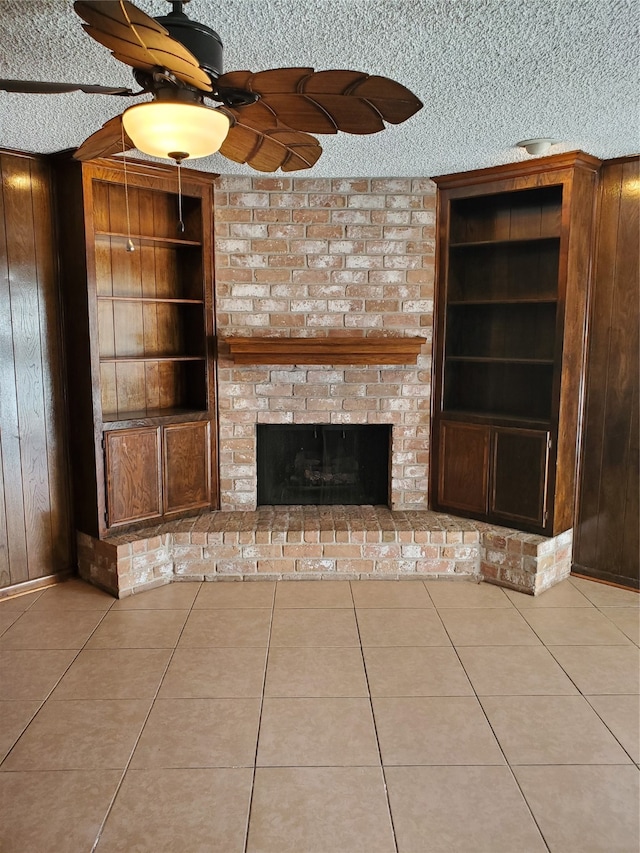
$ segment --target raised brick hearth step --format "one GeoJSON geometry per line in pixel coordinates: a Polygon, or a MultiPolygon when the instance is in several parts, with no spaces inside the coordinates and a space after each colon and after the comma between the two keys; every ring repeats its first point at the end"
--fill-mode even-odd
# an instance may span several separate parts
{"type": "Polygon", "coordinates": [[[213,512],[99,540],[78,532],[78,560],[80,576],[120,597],[173,581],[339,578],[369,578],[462,577],[489,581],[536,595],[570,574],[572,534],[570,530],[552,539],[444,514],[422,511],[392,511],[385,507],[361,506],[269,506],[253,511],[213,512]]]}

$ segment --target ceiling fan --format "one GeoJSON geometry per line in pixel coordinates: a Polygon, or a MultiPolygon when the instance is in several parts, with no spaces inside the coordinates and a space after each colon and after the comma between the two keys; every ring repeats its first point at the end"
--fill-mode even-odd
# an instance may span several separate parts
{"type": "Polygon", "coordinates": [[[108,156],[135,148],[151,155],[170,158],[179,163],[189,157],[207,156],[219,150],[224,157],[263,172],[303,170],[313,166],[323,151],[314,134],[371,134],[385,129],[385,123],[398,124],[413,116],[423,104],[408,88],[388,78],[351,70],[315,71],[311,68],[282,68],[258,72],[242,71],[222,72],[223,45],[216,31],[187,17],[182,8],[188,0],[169,0],[173,8],[170,14],[153,19],[126,0],[78,0],[73,8],[84,21],[83,28],[93,38],[110,50],[115,58],[132,67],[139,90],[92,85],[0,80],[0,91],[52,94],[76,91],[125,97],[152,94],[152,100],[134,105],[110,120],[82,143],[73,156],[81,161],[108,156]],[[218,103],[216,107],[206,106],[205,99],[218,103]]]}

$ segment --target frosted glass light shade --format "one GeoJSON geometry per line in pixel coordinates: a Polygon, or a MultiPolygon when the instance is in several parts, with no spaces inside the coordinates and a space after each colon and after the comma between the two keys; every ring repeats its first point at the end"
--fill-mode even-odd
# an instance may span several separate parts
{"type": "Polygon", "coordinates": [[[200,104],[152,101],[129,107],[123,114],[122,119],[125,131],[138,150],[153,156],[178,160],[208,156],[218,151],[225,139],[230,127],[229,119],[221,112],[200,104]]]}
{"type": "Polygon", "coordinates": [[[516,147],[524,148],[529,155],[546,155],[549,151],[550,147],[555,143],[555,140],[548,138],[534,138],[521,141],[516,143],[516,147]]]}

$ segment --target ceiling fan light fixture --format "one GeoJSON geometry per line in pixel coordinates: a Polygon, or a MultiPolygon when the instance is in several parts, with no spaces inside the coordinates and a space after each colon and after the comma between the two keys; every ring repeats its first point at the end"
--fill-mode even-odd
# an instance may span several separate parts
{"type": "Polygon", "coordinates": [[[124,130],[139,151],[157,157],[178,160],[208,156],[218,151],[224,142],[230,127],[229,117],[218,110],[196,103],[174,102],[164,100],[147,102],[130,107],[122,115],[124,130]]]}

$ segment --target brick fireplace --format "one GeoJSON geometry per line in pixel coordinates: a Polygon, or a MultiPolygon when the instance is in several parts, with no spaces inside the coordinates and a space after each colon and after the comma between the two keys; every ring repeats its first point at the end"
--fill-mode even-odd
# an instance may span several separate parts
{"type": "Polygon", "coordinates": [[[396,509],[426,509],[427,501],[435,227],[435,186],[429,179],[341,179],[221,177],[216,185],[216,304],[217,308],[221,506],[224,511],[256,508],[256,424],[386,424],[391,426],[391,508],[396,509]],[[367,337],[419,335],[427,339],[414,365],[235,365],[224,340],[233,336],[272,337],[343,337],[349,335],[367,337]]]}
{"type": "Polygon", "coordinates": [[[78,534],[78,561],[82,576],[120,596],[176,580],[246,580],[262,578],[457,577],[482,578],[531,593],[538,593],[570,574],[571,531],[551,539],[428,511],[428,487],[436,186],[428,179],[332,179],[233,177],[216,180],[216,303],[221,511],[100,540],[78,534]],[[258,425],[385,425],[390,429],[389,506],[257,506],[257,435],[258,425]],[[425,341],[407,363],[351,363],[343,358],[331,364],[291,363],[237,363],[230,348],[234,339],[329,339],[333,347],[348,339],[368,342],[410,337],[421,337],[425,341]]]}

